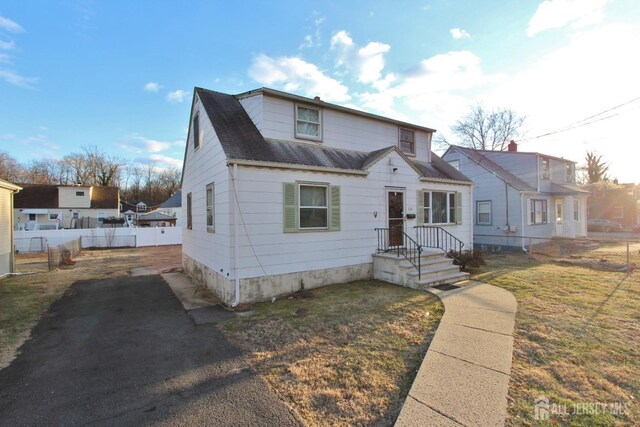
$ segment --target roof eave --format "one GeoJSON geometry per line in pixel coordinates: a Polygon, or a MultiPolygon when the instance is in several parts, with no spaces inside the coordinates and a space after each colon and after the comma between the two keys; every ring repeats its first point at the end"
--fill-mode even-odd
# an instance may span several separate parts
{"type": "Polygon", "coordinates": [[[249,160],[237,159],[227,159],[227,164],[236,164],[240,166],[248,166],[264,168],[277,169],[302,170],[305,171],[315,171],[329,173],[362,176],[367,176],[370,172],[361,170],[347,169],[333,168],[318,166],[283,163],[269,162],[249,160]]]}

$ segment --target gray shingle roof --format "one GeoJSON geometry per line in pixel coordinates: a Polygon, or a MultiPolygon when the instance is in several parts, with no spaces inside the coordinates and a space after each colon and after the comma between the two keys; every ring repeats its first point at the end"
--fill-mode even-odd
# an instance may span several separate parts
{"type": "Polygon", "coordinates": [[[492,160],[483,155],[482,153],[477,150],[458,146],[452,146],[448,149],[454,149],[462,153],[476,163],[495,173],[498,177],[520,191],[537,191],[536,189],[512,173],[502,167],[492,160]]]}
{"type": "Polygon", "coordinates": [[[159,208],[174,208],[181,207],[181,190],[179,190],[169,198],[166,201],[159,205],[159,208]]]}
{"type": "MultiPolygon", "coordinates": [[[[346,170],[363,171],[396,147],[393,146],[370,152],[361,152],[330,147],[320,144],[301,143],[264,138],[238,100],[235,96],[200,88],[195,90],[214,129],[228,159],[319,167],[346,170]]],[[[470,182],[471,181],[438,157],[433,155],[434,159],[430,165],[425,162],[413,162],[426,177],[470,182]]]]}

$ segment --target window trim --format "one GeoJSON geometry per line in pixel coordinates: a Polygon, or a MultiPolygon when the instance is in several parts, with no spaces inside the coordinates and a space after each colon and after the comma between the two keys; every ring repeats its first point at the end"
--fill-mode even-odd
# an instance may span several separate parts
{"type": "Polygon", "coordinates": [[[59,216],[59,214],[57,213],[49,213],[48,216],[49,221],[57,221],[59,216]],[[53,217],[54,216],[56,217],[53,217]]]}
{"type": "Polygon", "coordinates": [[[192,194],[190,191],[186,196],[186,217],[187,215],[186,221],[186,225],[187,229],[191,230],[193,229],[192,212],[192,194]]]}
{"type": "Polygon", "coordinates": [[[549,223],[548,218],[548,199],[530,199],[530,213],[529,211],[530,219],[530,225],[543,225],[549,223]],[[536,217],[535,213],[536,211],[535,207],[536,203],[541,203],[543,208],[541,212],[542,212],[542,222],[536,222],[536,217]]]}
{"type": "Polygon", "coordinates": [[[193,132],[193,145],[194,151],[196,151],[201,147],[200,134],[199,113],[196,113],[193,118],[192,124],[193,132]]]}
{"type": "Polygon", "coordinates": [[[210,182],[212,183],[207,184],[205,191],[206,218],[207,232],[215,233],[215,186],[214,182],[210,182]],[[209,205],[208,195],[211,190],[211,205],[209,205]],[[211,224],[209,224],[209,210],[211,213],[211,224]]]}
{"type": "Polygon", "coordinates": [[[416,131],[413,129],[401,127],[399,127],[398,134],[398,147],[405,155],[410,156],[415,156],[416,154],[416,131]],[[413,135],[413,141],[411,141],[411,147],[413,149],[409,152],[403,150],[402,147],[402,142],[406,140],[402,140],[402,135],[403,131],[411,132],[413,135]]]}
{"type": "Polygon", "coordinates": [[[476,224],[479,225],[492,225],[492,201],[490,200],[478,200],[476,203],[476,224]],[[488,222],[486,222],[480,221],[480,206],[481,204],[485,204],[489,206],[489,211],[487,212],[483,212],[484,214],[488,213],[489,217],[489,218],[488,222]]]}
{"type": "Polygon", "coordinates": [[[316,141],[323,141],[323,112],[321,108],[312,106],[305,104],[294,103],[294,130],[295,138],[300,139],[316,141]],[[298,123],[300,121],[305,123],[318,124],[318,136],[305,134],[298,132],[298,123]],[[311,122],[306,120],[299,120],[299,111],[300,108],[317,111],[318,113],[318,123],[311,122]]]}
{"type": "Polygon", "coordinates": [[[423,192],[423,206],[419,207],[424,211],[423,224],[436,225],[454,225],[458,224],[457,212],[458,206],[457,207],[458,199],[458,192],[454,191],[424,190],[420,190],[423,192]],[[433,206],[432,193],[442,193],[446,195],[447,207],[446,205],[447,219],[448,222],[432,222],[433,218],[433,206]],[[429,207],[425,207],[424,203],[427,199],[427,193],[428,195],[429,207]],[[455,201],[451,207],[451,200],[455,201]],[[454,217],[452,221],[452,212],[454,217]],[[429,213],[427,214],[427,209],[429,213]]]}
{"type": "Polygon", "coordinates": [[[298,229],[302,231],[306,231],[329,230],[330,221],[329,214],[329,184],[321,183],[313,183],[299,182],[296,189],[297,191],[297,210],[298,216],[297,225],[298,229]],[[325,206],[302,206],[301,203],[302,199],[301,195],[301,191],[302,187],[319,187],[325,189],[325,206]],[[324,209],[325,211],[326,220],[325,221],[327,225],[324,227],[303,227],[300,222],[301,218],[301,209],[324,209]]]}

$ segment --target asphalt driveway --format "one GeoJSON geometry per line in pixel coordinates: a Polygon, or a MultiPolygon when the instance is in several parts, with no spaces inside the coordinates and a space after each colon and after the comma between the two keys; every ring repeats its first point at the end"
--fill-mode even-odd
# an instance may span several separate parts
{"type": "Polygon", "coordinates": [[[0,371],[0,425],[201,425],[299,425],[294,417],[263,380],[247,368],[240,351],[229,343],[214,324],[195,325],[160,275],[76,282],[61,299],[54,303],[32,332],[32,338],[24,344],[18,357],[10,366],[0,371]]]}

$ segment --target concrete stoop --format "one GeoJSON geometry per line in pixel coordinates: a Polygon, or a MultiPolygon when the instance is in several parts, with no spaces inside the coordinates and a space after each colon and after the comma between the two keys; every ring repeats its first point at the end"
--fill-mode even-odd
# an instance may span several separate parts
{"type": "Polygon", "coordinates": [[[418,276],[418,270],[403,256],[393,252],[385,253],[377,253],[373,255],[373,275],[374,279],[381,280],[415,289],[423,289],[441,284],[449,283],[449,284],[468,279],[470,274],[461,272],[459,266],[453,264],[453,260],[447,257],[440,251],[424,251],[421,255],[420,259],[421,263],[421,270],[420,279],[418,276]]]}

